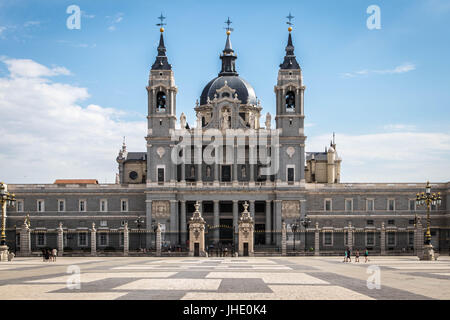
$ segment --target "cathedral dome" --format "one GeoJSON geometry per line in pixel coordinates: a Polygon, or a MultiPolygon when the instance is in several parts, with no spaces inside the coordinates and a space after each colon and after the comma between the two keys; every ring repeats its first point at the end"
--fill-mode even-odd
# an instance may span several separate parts
{"type": "Polygon", "coordinates": [[[243,104],[257,105],[257,100],[255,92],[252,86],[245,80],[239,76],[234,75],[230,76],[220,76],[215,78],[208,83],[203,90],[200,99],[200,105],[204,105],[207,104],[207,99],[213,100],[217,90],[223,87],[226,81],[229,87],[235,90],[235,93],[237,93],[237,97],[241,102],[243,104]]]}

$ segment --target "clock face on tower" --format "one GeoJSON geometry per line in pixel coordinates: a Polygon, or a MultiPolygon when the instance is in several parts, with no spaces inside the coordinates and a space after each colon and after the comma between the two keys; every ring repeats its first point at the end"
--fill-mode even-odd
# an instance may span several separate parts
{"type": "Polygon", "coordinates": [[[129,174],[130,179],[134,180],[137,179],[138,175],[137,172],[133,171],[132,170],[129,174]]]}

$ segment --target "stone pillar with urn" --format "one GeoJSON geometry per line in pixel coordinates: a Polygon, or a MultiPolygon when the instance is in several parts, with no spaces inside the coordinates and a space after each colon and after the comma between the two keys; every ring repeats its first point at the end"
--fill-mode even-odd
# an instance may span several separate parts
{"type": "Polygon", "coordinates": [[[242,256],[254,256],[254,224],[253,219],[249,211],[247,210],[249,206],[246,201],[243,206],[244,206],[244,211],[243,211],[238,223],[238,228],[239,232],[238,239],[239,243],[238,247],[239,255],[242,256]]]}
{"type": "Polygon", "coordinates": [[[59,256],[63,256],[64,250],[64,233],[62,224],[60,221],[57,231],[58,232],[57,239],[57,243],[58,251],[57,255],[59,256]]]}
{"type": "Polygon", "coordinates": [[[198,200],[194,206],[195,210],[192,216],[189,221],[189,256],[202,256],[202,257],[206,256],[205,247],[205,222],[199,209],[200,204],[198,200]]]}

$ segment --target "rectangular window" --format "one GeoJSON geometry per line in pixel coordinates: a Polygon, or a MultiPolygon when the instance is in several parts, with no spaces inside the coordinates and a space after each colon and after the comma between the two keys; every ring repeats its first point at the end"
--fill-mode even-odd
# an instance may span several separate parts
{"type": "Polygon", "coordinates": [[[100,223],[101,228],[102,227],[106,227],[107,225],[107,221],[105,220],[101,220],[100,223]]]}
{"type": "Polygon", "coordinates": [[[408,241],[409,245],[413,246],[414,244],[414,232],[409,232],[408,235],[408,241]]]}
{"type": "Polygon", "coordinates": [[[128,210],[128,200],[126,199],[122,199],[121,202],[121,211],[123,212],[127,212],[128,210]]]}
{"type": "Polygon", "coordinates": [[[58,200],[58,212],[64,212],[65,210],[65,200],[58,200]]]}
{"type": "Polygon", "coordinates": [[[99,245],[102,246],[107,246],[108,242],[107,239],[108,241],[107,234],[105,233],[99,233],[99,245]]]}
{"type": "Polygon", "coordinates": [[[332,200],[330,199],[325,199],[324,202],[324,210],[327,211],[332,211],[332,200]]]}
{"type": "Polygon", "coordinates": [[[367,232],[366,235],[366,242],[368,246],[372,246],[374,245],[374,241],[375,237],[374,236],[374,232],[367,232]]]}
{"type": "Polygon", "coordinates": [[[409,200],[409,210],[411,211],[415,211],[416,209],[416,200],[411,200],[413,199],[409,200]]]}
{"type": "Polygon", "coordinates": [[[79,246],[87,246],[87,234],[86,232],[82,232],[78,234],[79,246]]]}
{"type": "Polygon", "coordinates": [[[24,210],[24,201],[22,200],[17,200],[16,205],[16,211],[19,212],[23,212],[24,210]]]}
{"type": "Polygon", "coordinates": [[[86,200],[80,200],[79,203],[79,211],[82,212],[86,212],[86,200]]]}
{"type": "Polygon", "coordinates": [[[409,225],[414,225],[415,224],[415,220],[413,219],[411,219],[407,222],[409,222],[409,225]]]}
{"type": "Polygon", "coordinates": [[[159,183],[160,183],[164,182],[165,178],[165,172],[164,168],[157,168],[157,178],[159,183]]]}
{"type": "Polygon", "coordinates": [[[324,245],[332,245],[332,232],[325,232],[324,235],[324,245]]]}
{"type": "Polygon", "coordinates": [[[388,220],[388,225],[395,225],[395,220],[388,220]]]}
{"type": "Polygon", "coordinates": [[[37,200],[37,211],[40,212],[44,212],[45,210],[45,204],[44,200],[37,200]]]}
{"type": "Polygon", "coordinates": [[[100,202],[100,211],[103,212],[107,212],[107,200],[105,199],[101,199],[100,202]]]}
{"type": "Polygon", "coordinates": [[[393,232],[389,232],[387,233],[388,237],[388,245],[392,246],[395,245],[395,233],[393,232]]]}
{"type": "Polygon", "coordinates": [[[127,220],[122,220],[121,222],[121,226],[124,227],[127,222],[127,220]]]}
{"type": "Polygon", "coordinates": [[[287,181],[290,182],[294,182],[295,178],[295,168],[293,167],[288,167],[287,170],[287,181]]]}
{"type": "Polygon", "coordinates": [[[369,211],[374,211],[374,199],[367,199],[366,202],[366,210],[369,211]]]}
{"type": "Polygon", "coordinates": [[[367,220],[367,225],[374,225],[374,220],[367,220]]]}
{"type": "Polygon", "coordinates": [[[353,199],[346,199],[345,202],[345,211],[353,211],[353,199]]]}
{"type": "Polygon", "coordinates": [[[38,233],[37,236],[37,246],[45,246],[45,233],[38,233]]]}
{"type": "Polygon", "coordinates": [[[387,210],[390,211],[394,211],[395,209],[395,200],[393,199],[388,199],[388,206],[387,210]]]}
{"type": "Polygon", "coordinates": [[[433,204],[431,204],[430,209],[431,210],[437,210],[437,206],[433,204]]]}

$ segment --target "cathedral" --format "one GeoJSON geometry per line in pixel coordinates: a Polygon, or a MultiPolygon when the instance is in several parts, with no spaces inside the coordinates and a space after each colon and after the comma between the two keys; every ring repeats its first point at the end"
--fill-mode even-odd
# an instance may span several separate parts
{"type": "MultiPolygon", "coordinates": [[[[291,233],[295,229],[306,231],[320,230],[320,238],[299,238],[297,242],[305,247],[318,241],[321,251],[344,246],[350,241],[373,250],[410,250],[418,239],[415,232],[418,219],[425,217],[426,208],[416,207],[415,195],[424,190],[425,183],[341,183],[341,162],[334,136],[329,146],[323,152],[305,152],[307,138],[304,133],[305,107],[304,103],[305,87],[301,66],[294,52],[294,34],[289,26],[284,54],[280,52],[280,62],[277,79],[266,79],[274,82],[275,125],[272,129],[272,114],[264,112],[253,86],[238,73],[237,53],[232,47],[231,28],[227,28],[225,45],[220,56],[221,66],[217,76],[206,84],[192,111],[196,119],[195,123],[187,123],[185,114],[177,114],[175,74],[169,61],[170,52],[166,52],[164,30],[161,25],[156,59],[150,69],[148,84],[146,152],[127,151],[125,140],[117,157],[118,171],[115,184],[100,184],[95,180],[58,180],[51,184],[20,184],[8,186],[16,194],[17,206],[8,213],[8,238],[19,247],[17,235],[27,214],[36,233],[32,241],[36,248],[49,245],[53,241],[49,234],[60,226],[70,235],[65,246],[78,249],[89,245],[83,232],[90,230],[93,223],[101,236],[97,242],[98,247],[120,247],[123,243],[113,240],[112,232],[123,230],[125,225],[144,234],[134,246],[151,248],[154,244],[153,234],[156,224],[160,224],[166,245],[185,248],[188,241],[188,224],[197,200],[207,225],[207,245],[235,245],[238,221],[243,209],[244,203],[248,203],[255,230],[255,251],[279,248],[282,240],[279,233],[285,225],[291,233]],[[358,232],[359,236],[352,239],[348,237],[348,232],[358,232]]],[[[442,192],[442,205],[431,209],[431,229],[435,248],[449,248],[449,183],[432,183],[433,192],[442,192]]]]}

